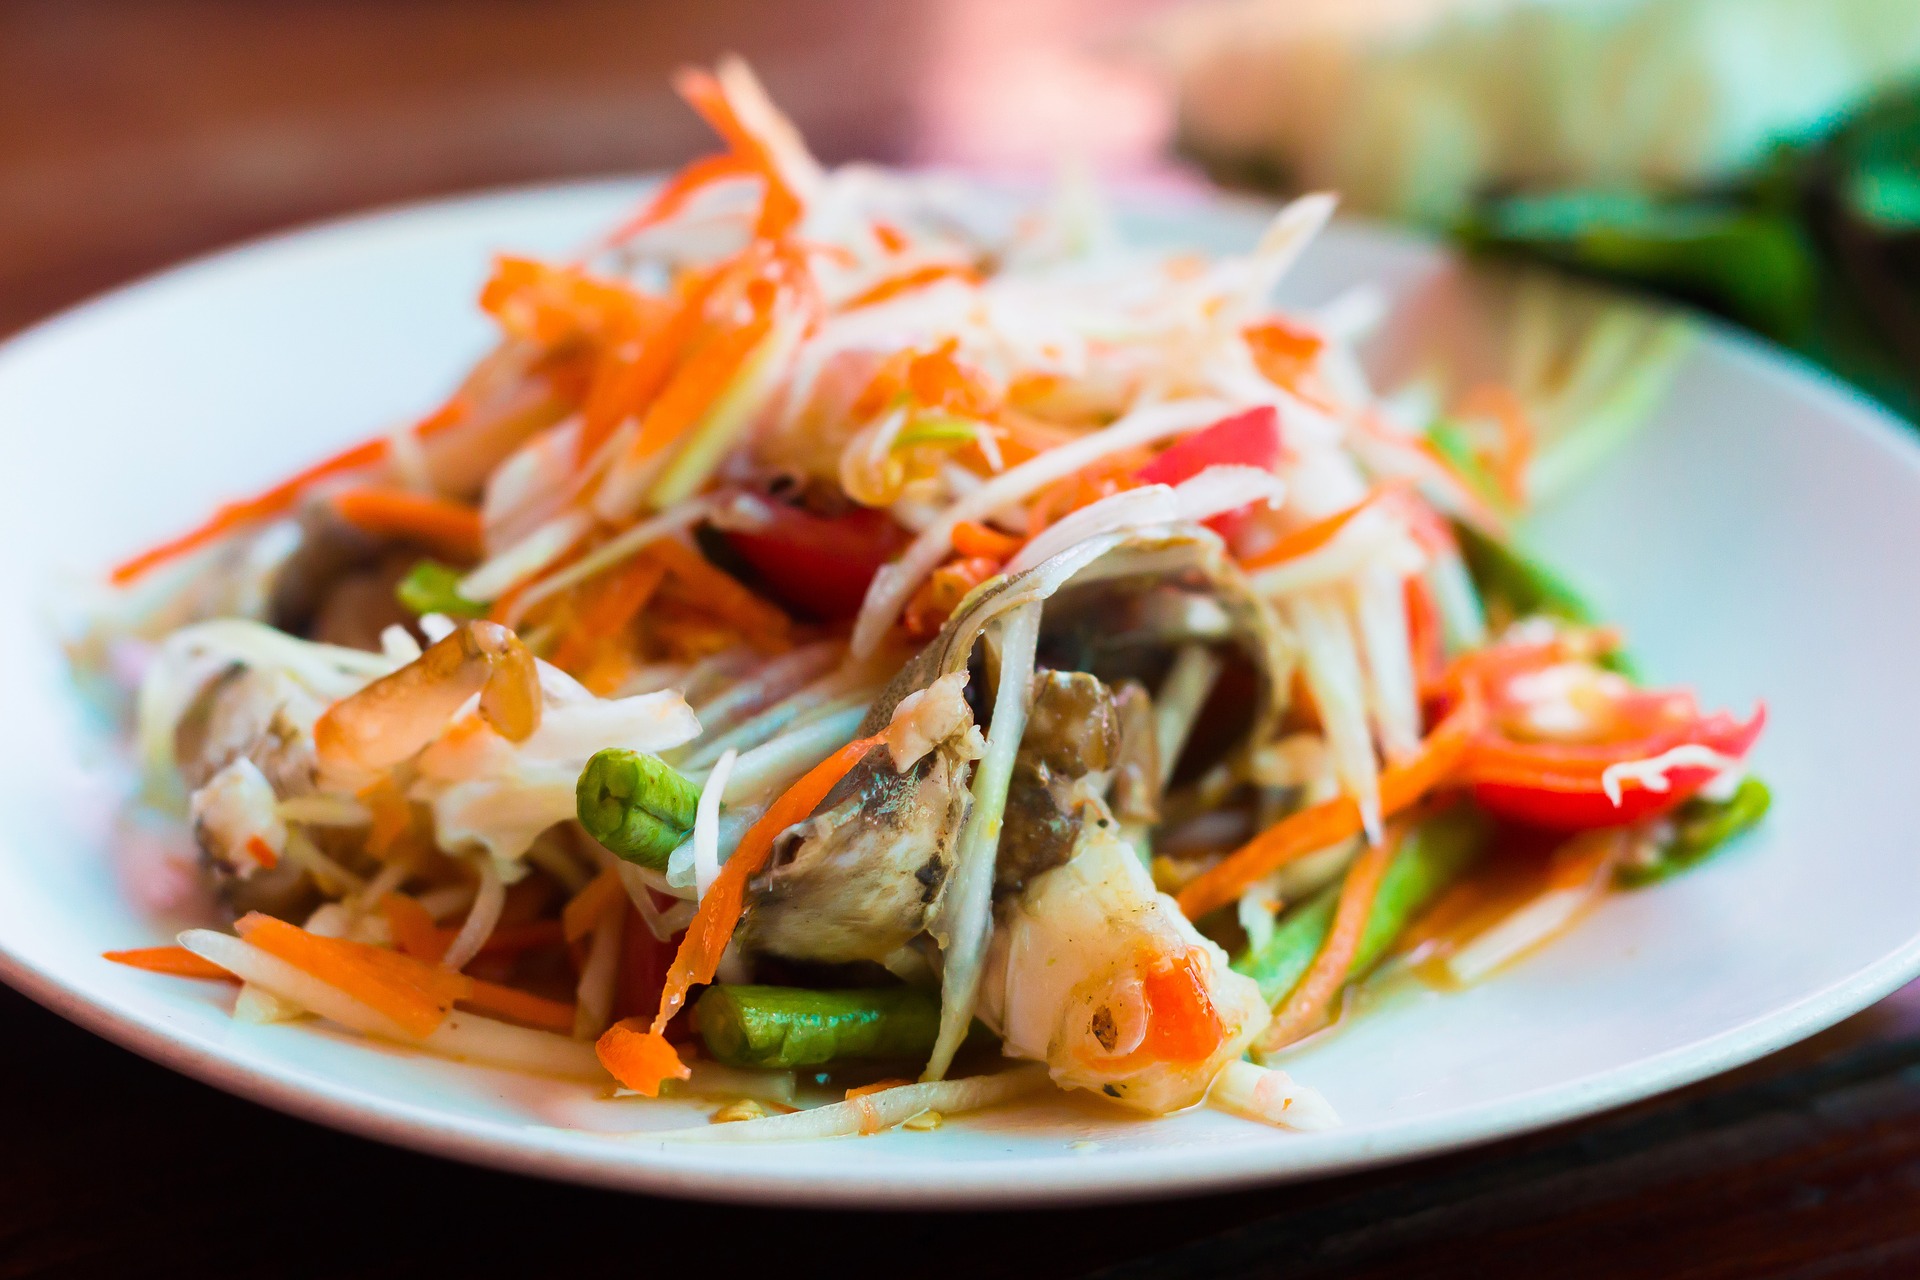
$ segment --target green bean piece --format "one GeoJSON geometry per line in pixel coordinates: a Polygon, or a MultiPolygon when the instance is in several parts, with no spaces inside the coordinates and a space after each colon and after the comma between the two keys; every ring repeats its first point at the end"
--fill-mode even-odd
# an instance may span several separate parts
{"type": "Polygon", "coordinates": [[[452,617],[481,617],[487,613],[488,605],[469,600],[459,594],[458,585],[463,576],[461,572],[432,559],[423,559],[415,564],[396,586],[395,594],[402,605],[417,615],[436,613],[452,617]]]}
{"type": "Polygon", "coordinates": [[[1648,857],[1624,863],[1615,876],[1623,886],[1638,887],[1659,882],[1697,865],[1729,842],[1758,824],[1771,807],[1770,789],[1758,778],[1746,777],[1730,798],[1717,801],[1694,797],[1683,804],[1673,815],[1673,835],[1654,849],[1648,857]]]}
{"type": "MultiPolygon", "coordinates": [[[[1513,543],[1498,538],[1459,520],[1453,524],[1463,557],[1495,631],[1519,618],[1541,615],[1584,626],[1599,622],[1599,614],[1577,589],[1549,567],[1513,543]]],[[[1618,649],[1599,658],[1598,666],[1636,679],[1638,672],[1629,653],[1618,649]]]]}
{"type": "Polygon", "coordinates": [[[1539,614],[1584,625],[1596,622],[1597,614],[1577,589],[1551,569],[1516,546],[1463,522],[1455,521],[1454,527],[1467,567],[1490,613],[1505,611],[1510,619],[1539,614]]]}
{"type": "Polygon", "coordinates": [[[580,775],[576,788],[577,818],[592,837],[624,860],[657,870],[665,869],[670,853],[685,840],[693,827],[700,793],[693,783],[654,755],[614,747],[594,754],[580,775]]]}
{"type": "Polygon", "coordinates": [[[923,1060],[933,1049],[940,1023],[939,994],[913,987],[849,990],[817,990],[771,986],[722,984],[709,987],[695,1005],[695,1022],[709,1052],[723,1064],[745,1067],[795,1069],[858,1060],[923,1060]]]}
{"type": "MultiPolygon", "coordinates": [[[[1402,934],[1408,925],[1475,861],[1484,848],[1490,828],[1486,820],[1474,810],[1461,806],[1430,820],[1406,835],[1381,879],[1349,975],[1349,982],[1364,976],[1402,934]]],[[[1308,972],[1330,929],[1341,887],[1336,881],[1294,909],[1280,921],[1268,943],[1257,952],[1245,952],[1233,961],[1233,969],[1255,979],[1270,1006],[1281,1002],[1308,972]]]]}

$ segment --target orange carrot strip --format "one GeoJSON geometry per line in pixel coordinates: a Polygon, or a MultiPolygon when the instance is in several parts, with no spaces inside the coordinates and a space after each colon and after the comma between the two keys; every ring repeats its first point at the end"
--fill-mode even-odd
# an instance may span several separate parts
{"type": "Polygon", "coordinates": [[[661,1084],[670,1079],[688,1079],[692,1073],[663,1035],[650,1030],[648,1022],[641,1018],[627,1018],[613,1024],[596,1042],[596,1054],[600,1062],[621,1085],[648,1096],[657,1096],[661,1084]]]}
{"type": "Polygon", "coordinates": [[[255,497],[221,505],[207,521],[191,531],[129,559],[112,570],[110,580],[116,585],[125,585],[160,564],[207,545],[243,525],[278,516],[292,509],[306,490],[318,482],[383,461],[389,452],[389,442],[383,438],[356,445],[299,473],[255,497]]]}
{"type": "Polygon", "coordinates": [[[766,311],[739,325],[719,330],[691,349],[648,408],[629,455],[637,460],[647,458],[679,439],[701,418],[744,361],[758,345],[771,326],[771,311],[766,311]]]}
{"type": "Polygon", "coordinates": [[[395,952],[343,940],[318,936],[276,918],[250,913],[235,925],[244,940],[372,1007],[394,1021],[406,1033],[423,1039],[440,1025],[456,1000],[470,990],[472,980],[428,965],[395,952]]]}
{"type": "Polygon", "coordinates": [[[1501,488],[1504,497],[1517,506],[1526,502],[1526,469],[1532,455],[1534,430],[1524,405],[1512,391],[1500,384],[1486,383],[1476,387],[1465,396],[1455,413],[1460,417],[1486,418],[1501,430],[1503,448],[1490,461],[1490,469],[1501,488]]]}
{"type": "Polygon", "coordinates": [[[954,548],[961,557],[969,559],[982,558],[1004,562],[1012,558],[1025,543],[1022,539],[974,521],[962,521],[955,525],[950,536],[954,548]]]}
{"type": "Polygon", "coordinates": [[[791,621],[783,611],[757,596],[739,581],[710,563],[694,548],[676,539],[666,538],[650,545],[647,552],[661,561],[668,572],[693,592],[703,609],[736,627],[752,642],[784,643],[791,629],[791,621]]]}
{"type": "Polygon", "coordinates": [[[248,838],[245,846],[248,852],[263,869],[271,870],[278,865],[278,854],[264,838],[257,834],[248,838]]]}
{"type": "Polygon", "coordinates": [[[978,272],[965,264],[935,263],[920,266],[880,280],[841,305],[842,312],[851,311],[874,305],[946,278],[957,278],[977,283],[979,277],[978,272]]]}
{"type": "Polygon", "coordinates": [[[504,985],[473,979],[471,992],[460,1000],[480,1012],[494,1014],[537,1028],[559,1032],[570,1032],[574,1024],[575,1009],[572,1004],[541,997],[504,985]]]}
{"type": "Polygon", "coordinates": [[[1388,498],[1401,492],[1402,486],[1390,484],[1381,486],[1359,502],[1287,534],[1272,546],[1243,562],[1242,567],[1248,570],[1256,570],[1299,558],[1323,547],[1342,531],[1350,521],[1363,512],[1379,505],[1388,498]]]}
{"type": "Polygon", "coordinates": [[[562,913],[563,935],[568,942],[575,942],[585,937],[606,914],[625,899],[624,888],[617,872],[609,867],[602,870],[567,902],[562,913]]]}
{"type": "Polygon", "coordinates": [[[380,487],[367,487],[348,490],[333,496],[334,507],[344,521],[374,536],[406,539],[420,542],[452,558],[468,562],[480,559],[484,552],[483,526],[479,511],[467,505],[403,489],[380,487]]]}
{"type": "Polygon", "coordinates": [[[154,947],[104,952],[102,956],[112,962],[152,972],[190,978],[217,980],[238,980],[231,972],[180,946],[159,946],[154,947]]]}
{"type": "Polygon", "coordinates": [[[848,1088],[845,1093],[845,1100],[851,1100],[898,1087],[909,1085],[915,1082],[902,1078],[887,1078],[865,1085],[848,1088]]]}
{"type": "MultiPolygon", "coordinates": [[[[1176,900],[1185,916],[1195,921],[1236,899],[1247,887],[1279,867],[1358,833],[1364,828],[1358,804],[1352,796],[1344,795],[1285,817],[1183,887],[1176,900]]],[[[1478,697],[1469,694],[1438,724],[1413,758],[1382,770],[1379,785],[1381,810],[1386,817],[1399,813],[1451,778],[1461,763],[1485,715],[1478,697]]]]}
{"type": "Polygon", "coordinates": [[[687,1079],[689,1072],[664,1037],[665,1028],[682,1007],[692,986],[711,982],[742,911],[747,881],[762,868],[779,833],[810,815],[828,793],[885,735],[877,735],[849,743],[795,782],[746,833],[701,902],[667,974],[658,1010],[649,1027],[640,1019],[625,1019],[605,1032],[596,1046],[602,1064],[625,1086],[652,1097],[667,1078],[687,1079]]]}
{"type": "Polygon", "coordinates": [[[1382,878],[1400,841],[1396,832],[1394,838],[1364,848],[1348,870],[1337,901],[1333,922],[1313,963],[1260,1039],[1260,1048],[1269,1052],[1294,1041],[1313,1028],[1346,979],[1358,950],[1382,878]]]}
{"type": "Polygon", "coordinates": [[[451,931],[441,929],[427,910],[415,899],[402,893],[389,893],[381,901],[380,908],[396,947],[401,951],[426,963],[438,964],[450,945],[453,935],[451,931]]]}
{"type": "Polygon", "coordinates": [[[733,177],[758,176],[758,170],[736,154],[724,153],[701,158],[689,163],[659,188],[637,213],[608,237],[608,243],[616,244],[668,219],[683,209],[698,192],[712,184],[733,177]]]}
{"type": "Polygon", "coordinates": [[[646,606],[666,576],[666,566],[643,551],[609,577],[598,581],[584,593],[588,597],[579,610],[575,624],[568,629],[555,649],[552,664],[580,676],[646,606]]]}

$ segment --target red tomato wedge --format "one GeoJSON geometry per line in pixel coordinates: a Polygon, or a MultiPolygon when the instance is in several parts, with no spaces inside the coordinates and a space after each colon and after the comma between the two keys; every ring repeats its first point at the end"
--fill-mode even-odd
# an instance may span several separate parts
{"type": "Polygon", "coordinates": [[[907,532],[884,511],[859,507],[834,517],[818,516],[790,504],[768,503],[770,519],[762,528],[727,530],[727,542],[761,575],[768,593],[794,611],[825,621],[844,620],[857,614],[874,574],[906,545],[907,532]]]}

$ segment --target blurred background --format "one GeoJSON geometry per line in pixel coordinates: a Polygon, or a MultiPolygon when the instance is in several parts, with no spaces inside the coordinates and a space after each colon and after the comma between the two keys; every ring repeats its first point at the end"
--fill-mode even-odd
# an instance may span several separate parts
{"type": "Polygon", "coordinates": [[[1223,0],[701,0],[0,0],[0,334],[115,283],[242,237],[371,206],[496,186],[667,167],[705,150],[710,140],[666,86],[672,68],[733,49],[747,56],[823,157],[1032,173],[1080,157],[1111,181],[1339,189],[1349,211],[1402,220],[1485,251],[1527,255],[1701,304],[1813,356],[1910,415],[1920,408],[1920,11],[1914,0],[1223,0]]]}

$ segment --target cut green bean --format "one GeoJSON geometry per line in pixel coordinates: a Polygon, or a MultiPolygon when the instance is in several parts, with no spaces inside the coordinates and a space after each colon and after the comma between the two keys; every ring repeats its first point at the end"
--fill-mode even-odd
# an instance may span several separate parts
{"type": "Polygon", "coordinates": [[[656,870],[664,869],[672,851],[682,843],[693,828],[700,793],[695,785],[659,758],[643,752],[614,748],[595,753],[581,773],[576,788],[577,816],[583,827],[596,840],[623,859],[656,870]]]}
{"type": "Polygon", "coordinates": [[[1681,806],[1673,816],[1673,835],[1650,851],[1647,857],[1622,864],[1616,878],[1621,885],[1636,887],[1657,883],[1696,865],[1735,838],[1758,824],[1770,808],[1770,789],[1758,778],[1746,777],[1729,799],[1717,801],[1694,797],[1681,806]]]}
{"type": "Polygon", "coordinates": [[[937,993],[911,987],[852,990],[821,990],[755,985],[718,985],[709,987],[695,1006],[695,1022],[709,1052],[720,1062],[733,1066],[794,1069],[851,1061],[923,1059],[931,1052],[939,1029],[941,1003],[937,993]]]}
{"type": "MultiPolygon", "coordinates": [[[[1469,867],[1484,848],[1489,828],[1483,816],[1463,806],[1433,818],[1407,835],[1381,878],[1348,979],[1361,978],[1381,958],[1411,922],[1469,867]]],[[[1256,952],[1245,952],[1233,962],[1233,969],[1255,979],[1270,1006],[1283,1000],[1306,974],[1330,930],[1341,886],[1337,881],[1292,910],[1279,922],[1267,944],[1256,952]]]]}
{"type": "MultiPolygon", "coordinates": [[[[1458,520],[1453,525],[1463,558],[1490,622],[1497,631],[1517,619],[1530,616],[1544,616],[1583,626],[1595,625],[1601,617],[1574,585],[1514,543],[1496,537],[1458,520]]],[[[1638,674],[1631,656],[1624,650],[1614,650],[1598,660],[1601,666],[1633,679],[1638,674]]]]}
{"type": "Polygon", "coordinates": [[[435,560],[423,559],[415,564],[396,586],[395,593],[401,604],[417,615],[436,613],[452,617],[480,617],[486,614],[488,605],[469,600],[459,594],[458,585],[462,578],[461,572],[435,560]]]}
{"type": "Polygon", "coordinates": [[[1467,567],[1490,613],[1505,611],[1509,619],[1535,615],[1543,615],[1584,625],[1596,622],[1596,612],[1577,589],[1555,572],[1514,544],[1495,537],[1464,522],[1455,522],[1454,527],[1467,567]]]}

